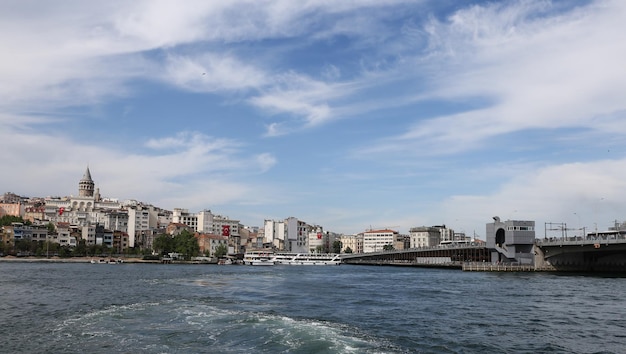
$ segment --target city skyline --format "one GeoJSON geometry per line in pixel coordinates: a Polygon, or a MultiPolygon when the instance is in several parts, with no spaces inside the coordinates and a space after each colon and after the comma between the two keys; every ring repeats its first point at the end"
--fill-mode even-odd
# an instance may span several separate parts
{"type": "Polygon", "coordinates": [[[405,234],[413,226],[446,225],[456,231],[484,238],[485,226],[494,217],[535,221],[539,238],[545,222],[566,222],[570,228],[604,229],[626,218],[626,160],[625,123],[626,45],[620,36],[626,29],[626,3],[619,1],[470,1],[361,1],[344,3],[275,1],[189,2],[182,3],[149,1],[92,3],[26,1],[0,4],[2,64],[0,68],[0,139],[3,191],[26,196],[72,195],[86,165],[103,197],[138,200],[164,209],[217,210],[253,227],[266,219],[280,220],[292,216],[335,232],[350,233],[390,226],[405,234]]]}

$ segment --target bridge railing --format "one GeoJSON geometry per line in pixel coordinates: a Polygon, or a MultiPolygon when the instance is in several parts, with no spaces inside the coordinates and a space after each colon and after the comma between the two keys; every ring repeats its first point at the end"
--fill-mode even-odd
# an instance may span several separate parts
{"type": "Polygon", "coordinates": [[[420,252],[425,251],[448,250],[451,249],[478,249],[483,248],[486,246],[480,243],[474,242],[464,244],[459,244],[439,245],[424,247],[419,247],[397,250],[382,250],[374,252],[360,253],[342,253],[340,257],[345,258],[369,256],[381,255],[395,253],[406,253],[420,251],[420,252]]]}
{"type": "Polygon", "coordinates": [[[586,245],[599,244],[622,243],[626,243],[626,234],[619,233],[617,234],[602,234],[590,234],[586,236],[558,237],[547,238],[541,239],[536,239],[536,244],[540,246],[548,246],[571,245],[586,245]]]}

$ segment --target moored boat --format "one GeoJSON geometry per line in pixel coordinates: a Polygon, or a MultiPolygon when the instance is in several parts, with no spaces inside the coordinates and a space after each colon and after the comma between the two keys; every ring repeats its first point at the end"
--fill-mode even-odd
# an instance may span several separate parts
{"type": "Polygon", "coordinates": [[[274,263],[278,265],[341,265],[341,258],[339,254],[335,254],[299,253],[278,253],[274,255],[274,263]]]}
{"type": "Polygon", "coordinates": [[[275,264],[273,252],[263,251],[250,251],[245,253],[243,261],[245,265],[266,266],[271,266],[275,264]]]}

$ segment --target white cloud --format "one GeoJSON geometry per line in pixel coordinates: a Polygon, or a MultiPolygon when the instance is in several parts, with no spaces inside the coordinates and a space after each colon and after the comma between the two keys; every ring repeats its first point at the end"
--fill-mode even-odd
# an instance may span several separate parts
{"type": "Polygon", "coordinates": [[[92,176],[103,195],[125,199],[136,199],[171,208],[176,207],[170,202],[188,200],[184,205],[199,207],[203,204],[236,202],[262,196],[263,192],[249,193],[257,188],[250,183],[238,182],[247,176],[265,172],[277,162],[271,154],[265,153],[242,157],[239,143],[230,140],[210,138],[199,133],[187,132],[171,137],[150,140],[145,145],[159,151],[159,154],[129,153],[125,151],[76,143],[64,136],[30,132],[24,133],[13,131],[0,140],[0,150],[19,152],[3,156],[3,163],[7,166],[23,166],[20,170],[2,174],[3,187],[16,193],[39,196],[48,195],[77,195],[77,184],[86,166],[91,163],[92,176]],[[22,160],[28,155],[28,164],[24,166],[22,160]],[[28,188],[28,192],[17,190],[20,186],[28,188]]]}
{"type": "MultiPolygon", "coordinates": [[[[626,198],[626,182],[623,177],[626,172],[626,159],[581,163],[571,163],[542,167],[528,168],[524,174],[518,169],[519,174],[502,185],[495,185],[492,191],[484,195],[458,195],[449,197],[440,207],[432,211],[432,218],[438,218],[442,215],[449,215],[451,226],[471,232],[475,227],[491,222],[490,217],[498,215],[503,219],[536,220],[537,237],[543,237],[544,222],[566,223],[570,228],[580,228],[584,226],[589,230],[596,226],[601,229],[606,229],[616,219],[620,221],[623,217],[622,199],[626,198]]],[[[476,232],[484,236],[484,227],[476,232]]]]}
{"type": "Polygon", "coordinates": [[[166,74],[165,79],[187,90],[197,92],[207,92],[239,90],[244,90],[262,87],[266,84],[267,79],[264,72],[229,55],[219,55],[208,53],[195,58],[185,57],[178,55],[169,55],[165,68],[166,74]]]}
{"type": "Polygon", "coordinates": [[[452,153],[457,151],[454,146],[464,150],[494,136],[527,129],[545,129],[579,127],[625,131],[626,125],[616,123],[624,118],[626,103],[621,97],[626,88],[626,72],[623,68],[622,58],[626,57],[626,42],[621,39],[621,33],[626,32],[626,7],[623,2],[613,1],[599,2],[558,15],[551,14],[549,3],[527,1],[508,4],[492,3],[458,11],[444,22],[432,21],[428,28],[432,42],[428,56],[416,58],[416,62],[432,71],[427,87],[415,93],[418,100],[442,99],[454,102],[478,98],[486,102],[484,108],[417,121],[407,133],[383,142],[371,151],[403,150],[409,141],[419,141],[421,145],[431,146],[430,152],[452,153]]]}

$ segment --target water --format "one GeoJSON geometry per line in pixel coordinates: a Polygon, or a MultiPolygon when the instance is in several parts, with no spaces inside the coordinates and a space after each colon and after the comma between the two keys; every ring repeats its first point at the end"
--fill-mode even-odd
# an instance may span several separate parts
{"type": "Polygon", "coordinates": [[[544,273],[481,273],[434,269],[355,266],[343,265],[338,267],[290,266],[262,267],[238,266],[125,264],[119,265],[80,264],[0,263],[0,352],[15,353],[396,353],[625,353],[626,346],[626,278],[582,275],[560,275],[544,273]]]}

